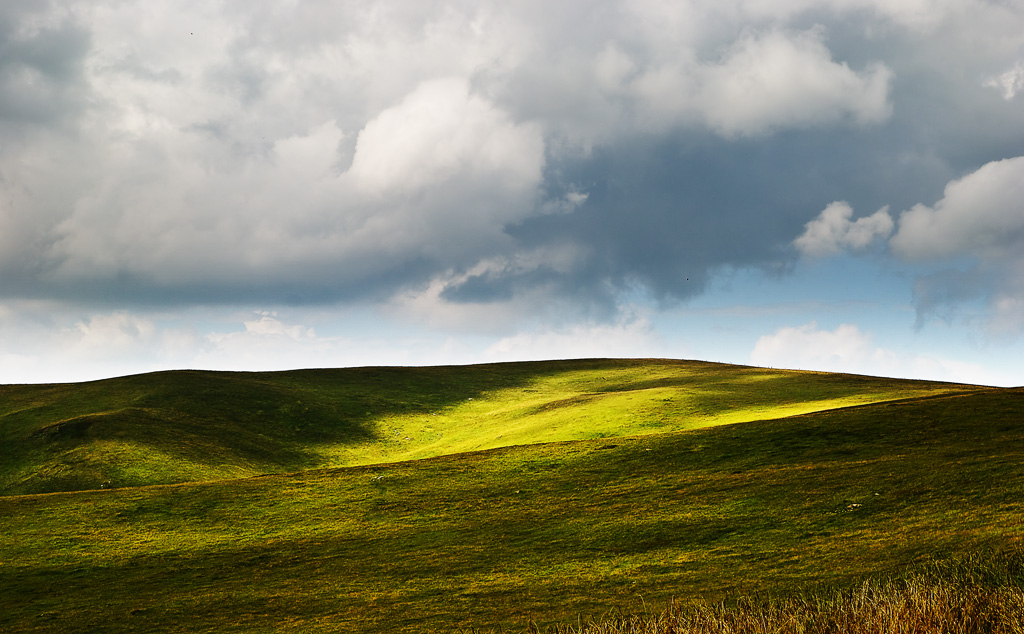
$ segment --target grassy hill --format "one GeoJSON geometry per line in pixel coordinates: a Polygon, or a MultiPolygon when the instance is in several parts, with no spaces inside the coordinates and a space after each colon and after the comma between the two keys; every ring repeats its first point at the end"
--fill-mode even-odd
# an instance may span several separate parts
{"type": "Polygon", "coordinates": [[[368,368],[261,373],[179,371],[148,374],[79,384],[0,386],[0,495],[95,489],[106,483],[115,487],[244,477],[287,471],[408,460],[511,445],[661,433],[783,416],[898,399],[976,390],[971,386],[753,368],[709,363],[659,360],[589,360],[424,368],[368,368]]]}
{"type": "Polygon", "coordinates": [[[45,465],[58,450],[95,452],[102,443],[125,443],[146,426],[127,415],[107,423],[104,412],[132,409],[161,412],[150,421],[179,421],[178,445],[153,431],[163,455],[207,468],[198,447],[217,447],[225,457],[256,471],[342,460],[437,452],[431,459],[315,469],[229,480],[0,497],[0,632],[432,632],[474,627],[523,631],[529,618],[541,625],[664,604],[672,597],[734,598],[755,593],[782,595],[824,585],[845,586],[964,554],[1019,550],[1024,532],[1024,391],[659,361],[590,361],[432,369],[385,369],[264,374],[168,373],[71,386],[3,387],[5,456],[45,465]],[[526,430],[561,430],[584,438],[450,453],[476,444],[492,447],[508,437],[535,440],[526,430]],[[92,415],[102,418],[65,438],[51,427],[92,415]],[[8,446],[13,438],[35,438],[34,454],[8,446]],[[244,442],[210,428],[212,420],[242,434],[244,442]],[[265,418],[251,423],[237,413],[263,410],[265,418]],[[348,412],[344,434],[327,423],[348,412]],[[287,416],[302,405],[312,414],[287,416]]]}

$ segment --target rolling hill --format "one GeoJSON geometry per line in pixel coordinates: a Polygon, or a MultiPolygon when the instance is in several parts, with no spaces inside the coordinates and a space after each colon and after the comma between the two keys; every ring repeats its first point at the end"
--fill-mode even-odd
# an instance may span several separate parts
{"type": "Polygon", "coordinates": [[[975,391],[972,386],[764,369],[708,363],[659,360],[586,360],[423,368],[367,368],[260,373],[177,371],[139,375],[80,384],[0,386],[0,494],[37,493],[245,477],[278,472],[409,460],[512,445],[661,433],[799,414],[904,398],[975,391]]]}
{"type": "Polygon", "coordinates": [[[118,488],[0,496],[0,630],[14,632],[429,632],[498,627],[522,632],[531,618],[542,626],[617,610],[638,611],[679,596],[729,600],[753,594],[785,595],[825,586],[849,587],[874,576],[916,569],[955,557],[1019,551],[1024,531],[1024,391],[682,362],[596,360],[445,368],[328,370],[264,374],[162,373],[84,384],[1,388],[4,471],[8,490],[86,488],[105,476],[118,488]],[[150,456],[137,487],[112,480],[132,472],[117,457],[150,456]],[[216,478],[245,471],[255,477],[216,478]]]}

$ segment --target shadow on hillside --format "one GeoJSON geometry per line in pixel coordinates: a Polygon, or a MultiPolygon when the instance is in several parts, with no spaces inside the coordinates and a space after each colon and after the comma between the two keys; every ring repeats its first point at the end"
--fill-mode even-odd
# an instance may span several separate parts
{"type": "Polygon", "coordinates": [[[299,470],[323,465],[313,447],[322,444],[352,444],[378,440],[376,422],[386,417],[435,412],[478,397],[486,391],[518,387],[547,376],[571,370],[618,367],[632,361],[586,360],[419,368],[381,367],[260,372],[168,371],[76,384],[0,386],[0,495],[99,488],[106,483],[139,485],[226,477],[227,472],[242,475],[299,470]]]}
{"type": "Polygon", "coordinates": [[[323,467],[323,445],[344,446],[383,440],[380,422],[392,417],[437,413],[493,391],[523,388],[556,376],[555,384],[579,394],[541,406],[541,410],[584,404],[605,393],[672,387],[699,398],[715,412],[730,407],[831,398],[910,385],[914,382],[867,377],[789,372],[702,362],[659,360],[606,360],[596,359],[431,367],[381,367],[260,372],[169,371],[76,384],[0,386],[0,495],[57,491],[228,478],[323,467]]]}

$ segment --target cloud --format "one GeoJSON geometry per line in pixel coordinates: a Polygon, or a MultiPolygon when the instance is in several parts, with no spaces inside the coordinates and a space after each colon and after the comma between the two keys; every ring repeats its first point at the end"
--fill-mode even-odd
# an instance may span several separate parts
{"type": "Polygon", "coordinates": [[[973,318],[991,334],[1002,336],[1020,334],[1024,329],[1020,300],[1024,295],[1022,276],[1024,272],[1024,156],[986,163],[976,170],[947,184],[942,198],[932,206],[918,204],[900,214],[898,230],[889,242],[891,250],[903,259],[914,262],[956,262],[960,267],[948,267],[919,277],[914,287],[919,327],[932,315],[951,321],[967,307],[983,303],[985,315],[973,318]]]}
{"type": "MultiPolygon", "coordinates": [[[[591,351],[587,336],[658,352],[633,310],[684,306],[728,277],[784,280],[798,257],[863,250],[859,265],[883,255],[880,240],[918,276],[914,291],[919,313],[1010,337],[1021,331],[1024,266],[1015,203],[1018,162],[1024,125],[1019,82],[1024,21],[1020,3],[964,0],[637,0],[522,2],[411,0],[323,2],[176,3],[164,0],[71,0],[0,3],[0,300],[1,354],[25,374],[59,367],[71,349],[84,373],[187,366],[236,367],[479,360],[479,350],[504,339],[493,354],[591,351]],[[380,337],[365,337],[306,317],[319,309],[336,315],[360,309],[398,325],[380,337]],[[883,205],[906,211],[893,227],[883,205]]],[[[888,260],[878,290],[862,279],[864,293],[895,293],[888,260]]],[[[791,289],[812,305],[821,288],[791,289]]],[[[813,285],[842,266],[820,266],[813,285]]]]}
{"type": "Polygon", "coordinates": [[[166,333],[153,318],[122,310],[94,313],[84,316],[72,314],[59,304],[51,301],[16,301],[0,306],[0,338],[3,342],[0,352],[0,383],[50,382],[94,379],[140,372],[159,368],[160,364],[153,352],[161,348],[166,333]]]}
{"type": "Polygon", "coordinates": [[[659,335],[645,318],[634,316],[611,324],[595,322],[553,328],[535,324],[511,324],[499,334],[478,331],[474,336],[445,334],[409,325],[409,318],[373,312],[354,316],[353,324],[370,318],[374,327],[353,330],[351,325],[338,326],[337,310],[301,309],[242,311],[230,308],[179,313],[134,311],[96,312],[77,318],[55,304],[45,303],[0,305],[0,384],[90,380],[160,370],[183,368],[241,371],[269,371],[296,368],[407,365],[463,364],[541,358],[663,356],[667,353],[659,335]],[[313,324],[321,324],[332,333],[322,334],[313,324]]]}
{"type": "Polygon", "coordinates": [[[916,328],[920,329],[926,324],[929,318],[937,317],[949,323],[954,322],[965,306],[976,306],[990,301],[990,290],[994,284],[991,274],[974,266],[966,269],[944,268],[917,277],[914,283],[913,292],[914,303],[917,313],[916,328]]]}
{"type": "Polygon", "coordinates": [[[19,126],[63,125],[73,122],[86,108],[88,95],[83,63],[90,45],[89,32],[70,17],[59,12],[46,16],[47,3],[19,3],[0,10],[0,128],[5,133],[20,138],[19,126]]]}
{"type": "Polygon", "coordinates": [[[73,355],[79,352],[88,355],[98,351],[108,354],[120,354],[133,349],[144,349],[155,334],[156,328],[151,320],[135,316],[122,311],[110,314],[96,315],[77,323],[68,334],[73,341],[69,352],[73,355]]]}
{"type": "MultiPolygon", "coordinates": [[[[198,314],[187,316],[131,311],[95,312],[83,317],[74,317],[59,305],[48,302],[20,303],[0,309],[0,330],[4,343],[0,353],[0,383],[78,381],[177,368],[197,368],[239,370],[269,370],[287,367],[319,367],[344,365],[351,360],[352,342],[340,337],[319,337],[312,327],[281,320],[274,311],[258,311],[247,318],[234,314],[220,315],[211,323],[198,314]]],[[[368,349],[359,357],[364,362],[372,358],[368,349]]]]}
{"type": "Polygon", "coordinates": [[[359,135],[353,162],[346,175],[361,189],[375,195],[412,192],[445,185],[454,179],[489,172],[501,176],[496,184],[513,191],[536,186],[543,166],[544,145],[539,130],[529,125],[517,125],[491,103],[471,93],[466,81],[458,77],[425,81],[398,104],[383,111],[365,125],[359,135]]]}
{"type": "Polygon", "coordinates": [[[261,336],[278,336],[294,340],[313,339],[316,335],[313,328],[296,325],[289,326],[278,320],[276,311],[258,311],[259,319],[244,321],[245,332],[261,336]]]}
{"type": "Polygon", "coordinates": [[[778,19],[790,19],[803,13],[815,10],[829,10],[837,12],[867,12],[889,23],[912,28],[917,32],[927,32],[951,17],[958,17],[977,7],[968,0],[904,0],[900,2],[892,2],[888,0],[733,0],[719,3],[736,12],[778,19]]]}
{"type": "Polygon", "coordinates": [[[314,329],[306,325],[285,323],[272,311],[255,311],[255,318],[243,320],[243,330],[215,331],[205,334],[191,351],[194,364],[199,367],[249,370],[253,371],[284,368],[309,367],[323,367],[329,365],[343,365],[340,350],[346,345],[343,338],[322,338],[317,336],[314,329]]]}
{"type": "Polygon", "coordinates": [[[184,162],[194,140],[171,135],[163,151],[153,154],[150,139],[130,142],[111,158],[89,194],[79,198],[71,214],[52,228],[45,260],[49,279],[66,284],[116,275],[171,287],[197,283],[214,286],[259,280],[266,286],[307,278],[316,286],[351,286],[417,265],[425,272],[468,264],[508,242],[503,227],[544,209],[537,207],[545,145],[534,127],[514,123],[487,101],[471,95],[464,80],[448,79],[427,82],[367,123],[358,135],[350,168],[337,174],[338,147],[346,135],[331,120],[275,142],[246,166],[212,170],[184,162]]]}
{"type": "Polygon", "coordinates": [[[823,370],[833,370],[839,368],[863,367],[872,362],[884,361],[892,354],[874,347],[870,335],[861,331],[856,325],[842,324],[832,331],[819,330],[815,321],[796,327],[784,327],[771,334],[759,338],[750,356],[752,362],[759,365],[779,366],[823,370]]]}
{"type": "Polygon", "coordinates": [[[484,358],[491,361],[512,361],[538,359],[655,357],[666,356],[663,342],[646,319],[636,318],[613,324],[578,324],[568,328],[552,329],[542,329],[530,332],[523,332],[503,338],[487,347],[482,354],[484,358]]]}
{"type": "Polygon", "coordinates": [[[828,205],[817,218],[806,224],[804,233],[794,241],[794,245],[804,256],[821,257],[838,254],[847,249],[854,250],[863,250],[877,239],[884,239],[892,232],[894,224],[888,213],[888,207],[883,207],[870,216],[851,221],[853,209],[846,201],[836,201],[828,205]]]}
{"type": "Polygon", "coordinates": [[[992,259],[1015,258],[1024,252],[1024,156],[987,163],[972,173],[948,183],[943,196],[932,208],[919,203],[899,216],[899,229],[889,242],[892,248],[899,256],[912,260],[938,259],[968,255],[988,260],[992,259]]]}
{"type": "Polygon", "coordinates": [[[623,39],[612,36],[609,41],[583,43],[595,47],[585,56],[580,51],[538,50],[546,59],[512,67],[481,71],[478,81],[484,90],[519,114],[540,120],[552,136],[589,149],[596,144],[613,142],[638,133],[662,133],[675,129],[707,129],[727,138],[767,135],[780,130],[813,128],[839,124],[878,125],[891,116],[890,87],[894,72],[882,62],[871,62],[859,73],[843,62],[836,62],[826,44],[826,28],[818,27],[802,30],[743,28],[736,34],[708,46],[696,32],[681,37],[688,29],[660,15],[651,17],[638,10],[623,10],[623,39]],[[636,39],[631,30],[641,28],[637,21],[661,20],[660,27],[643,24],[645,39],[636,39]]]}
{"type": "Polygon", "coordinates": [[[979,330],[985,337],[1004,342],[1019,338],[1024,332],[1024,258],[1009,261],[970,263],[960,268],[946,267],[918,277],[914,285],[914,303],[917,313],[916,328],[923,328],[930,319],[936,318],[948,323],[963,323],[979,330]]]}
{"type": "MultiPolygon", "coordinates": [[[[1024,284],[1019,283],[1014,293],[1002,293],[994,299],[991,306],[992,312],[988,325],[990,331],[997,336],[1004,335],[1016,336],[1024,331],[1024,284]]],[[[1018,272],[1024,274],[1024,269],[1018,272]]]]}
{"type": "MultiPolygon", "coordinates": [[[[977,119],[1001,130],[1018,114],[977,82],[1012,68],[1021,17],[988,4],[968,12],[961,1],[889,3],[878,0],[686,2],[539,3],[411,2],[363,3],[232,3],[195,6],[164,2],[73,2],[4,7],[0,15],[0,114],[0,215],[0,267],[4,296],[97,302],[111,309],[155,305],[295,305],[367,300],[390,306],[435,291],[433,303],[469,313],[488,303],[557,314],[545,305],[578,303],[577,315],[616,319],[630,296],[643,295],[667,303],[698,295],[719,271],[746,267],[783,268],[794,255],[786,247],[819,202],[863,190],[864,204],[918,200],[968,159],[931,155],[932,148],[953,146],[986,157],[996,141],[948,114],[944,93],[927,95],[914,87],[937,76],[972,86],[1000,115],[977,119]],[[934,57],[953,39],[975,42],[998,23],[1003,41],[953,59],[934,57]],[[930,107],[951,124],[914,127],[915,114],[930,107]]],[[[840,248],[857,248],[861,234],[880,235],[881,225],[847,217],[832,236],[840,248]]]]}
{"type": "Polygon", "coordinates": [[[862,125],[881,123],[890,116],[889,87],[893,74],[883,63],[873,63],[862,73],[853,72],[845,63],[835,63],[823,42],[824,30],[820,28],[792,35],[773,30],[760,36],[746,34],[737,41],[722,61],[701,69],[702,88],[696,98],[702,117],[712,129],[726,136],[762,134],[775,129],[821,125],[847,119],[862,125]]]}
{"type": "Polygon", "coordinates": [[[1000,377],[979,365],[913,353],[901,354],[875,344],[873,335],[852,324],[842,324],[831,330],[819,329],[815,321],[800,326],[780,328],[771,334],[760,336],[750,354],[750,362],[758,366],[860,374],[889,377],[971,382],[990,384],[1005,382],[1007,377],[1000,377]]]}
{"type": "Polygon", "coordinates": [[[505,240],[503,227],[535,214],[544,161],[544,143],[536,126],[516,123],[487,100],[472,94],[465,80],[451,78],[424,82],[397,105],[368,122],[359,135],[351,168],[343,175],[342,181],[365,199],[364,222],[342,238],[347,243],[363,242],[388,253],[390,257],[424,256],[444,266],[462,262],[452,256],[488,253],[505,240]]]}
{"type": "Polygon", "coordinates": [[[1008,70],[985,81],[983,85],[999,90],[1005,100],[1012,100],[1019,92],[1024,91],[1024,62],[1017,62],[1017,64],[1008,70]]]}
{"type": "Polygon", "coordinates": [[[566,279],[571,279],[586,264],[589,254],[569,242],[560,244],[555,243],[527,252],[518,252],[511,256],[497,256],[483,260],[465,271],[449,271],[435,276],[426,283],[395,294],[382,309],[392,317],[424,323],[445,331],[494,335],[522,328],[524,324],[537,320],[558,322],[567,320],[604,318],[615,312],[606,304],[590,299],[591,290],[566,288],[566,279]]]}
{"type": "Polygon", "coordinates": [[[95,312],[79,318],[53,302],[17,302],[11,305],[0,305],[0,384],[91,380],[150,371],[187,368],[257,371],[297,368],[392,364],[462,363],[479,361],[479,354],[419,334],[413,335],[401,329],[375,336],[363,333],[358,337],[321,335],[306,321],[311,315],[262,310],[245,313],[234,309],[204,310],[187,313],[129,311],[95,312]]]}

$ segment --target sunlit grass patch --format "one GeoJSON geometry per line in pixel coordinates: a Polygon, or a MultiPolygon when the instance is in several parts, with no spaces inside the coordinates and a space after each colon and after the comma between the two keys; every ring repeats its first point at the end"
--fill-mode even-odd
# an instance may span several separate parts
{"type": "Polygon", "coordinates": [[[440,368],[373,368],[275,373],[164,373],[75,386],[0,387],[0,473],[11,490],[94,489],[108,477],[115,488],[0,497],[0,631],[162,631],[427,632],[496,627],[521,632],[529,621],[553,627],[634,607],[639,596],[654,606],[676,597],[681,605],[735,609],[735,597],[756,596],[775,606],[812,588],[859,589],[864,579],[901,579],[904,571],[967,553],[1019,546],[1024,538],[1024,391],[680,362],[601,360],[440,368]]]}
{"type": "Polygon", "coordinates": [[[599,617],[613,609],[632,610],[640,595],[651,605],[664,605],[671,597],[717,604],[740,596],[787,597],[811,587],[857,588],[861,582],[965,553],[1019,546],[1024,536],[1020,520],[1024,495],[1024,421],[1020,391],[996,390],[680,432],[499,448],[410,462],[315,470],[235,480],[0,498],[0,631],[165,631],[185,627],[201,631],[426,632],[495,627],[521,632],[532,618],[542,627],[599,617]]]}
{"type": "Polygon", "coordinates": [[[949,384],[774,370],[698,362],[659,360],[583,360],[421,368],[365,368],[267,373],[165,372],[71,385],[0,386],[0,493],[27,493],[205,480],[315,468],[400,461],[513,445],[653,434],[787,416],[840,407],[982,389],[949,384]]]}
{"type": "MultiPolygon", "coordinates": [[[[356,444],[324,445],[319,448],[327,464],[358,464],[411,459],[520,444],[642,435],[753,421],[904,398],[921,397],[975,389],[968,386],[859,377],[837,380],[834,375],[780,371],[713,364],[654,361],[603,361],[600,369],[572,369],[572,362],[561,362],[562,371],[539,374],[519,385],[485,391],[437,411],[422,414],[392,415],[376,420],[377,436],[356,444]]],[[[576,362],[583,366],[599,362],[576,362]]]]}

